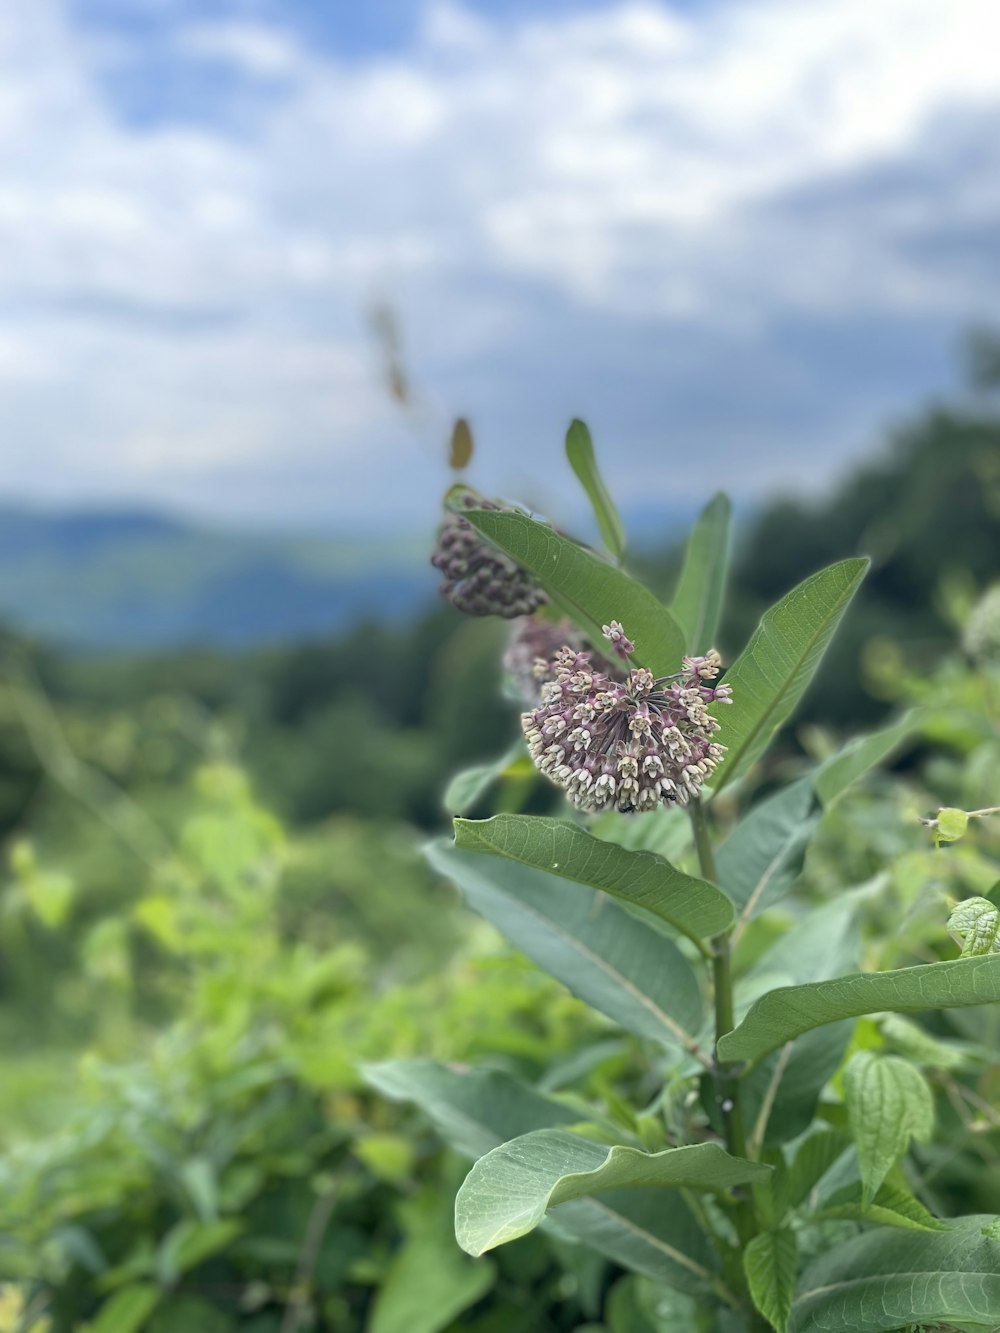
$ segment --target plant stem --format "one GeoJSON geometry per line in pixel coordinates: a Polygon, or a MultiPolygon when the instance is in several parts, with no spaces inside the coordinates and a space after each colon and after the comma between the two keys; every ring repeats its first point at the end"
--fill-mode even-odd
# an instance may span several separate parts
{"type": "MultiPolygon", "coordinates": [[[[722,1118],[728,1150],[735,1156],[747,1157],[747,1143],[743,1117],[740,1083],[732,1064],[719,1061],[717,1054],[714,1061],[714,1076],[717,1100],[722,1118]]],[[[735,1027],[734,1018],[731,958],[731,933],[727,931],[712,940],[716,1049],[720,1038],[735,1027]]],[[[688,807],[702,876],[715,884],[718,880],[713,847],[704,808],[699,798],[694,798],[688,807]]],[[[741,1248],[746,1246],[758,1230],[753,1199],[744,1193],[737,1196],[733,1219],[741,1248]]],[[[761,1320],[748,1298],[751,1329],[767,1329],[769,1325],[761,1320]]]]}

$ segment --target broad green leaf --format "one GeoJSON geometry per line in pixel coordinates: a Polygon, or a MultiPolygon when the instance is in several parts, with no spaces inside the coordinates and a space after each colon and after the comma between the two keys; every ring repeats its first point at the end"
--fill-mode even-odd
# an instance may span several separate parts
{"type": "Polygon", "coordinates": [[[812,1134],[801,1143],[787,1171],[780,1177],[776,1191],[776,1205],[779,1216],[803,1204],[814,1189],[830,1169],[851,1147],[851,1140],[845,1131],[837,1129],[825,1129],[812,1134]]]}
{"type": "Polygon", "coordinates": [[[657,677],[677,673],[685,650],[684,634],[663,605],[643,585],[613,565],[561,535],[548,526],[517,512],[462,508],[462,514],[479,532],[535,576],[557,605],[570,615],[596,646],[603,644],[602,626],[617,619],[635,644],[632,660],[651,669],[657,677]]]}
{"type": "Polygon", "coordinates": [[[765,1148],[791,1141],[807,1131],[814,1118],[816,1107],[823,1089],[839,1067],[851,1035],[852,1024],[841,1022],[816,1029],[768,1056],[743,1081],[743,1117],[754,1142],[759,1142],[765,1148]]]}
{"type": "Polygon", "coordinates": [[[790,1313],[798,1266],[798,1252],[795,1233],[788,1228],[760,1233],[747,1244],[743,1257],[744,1269],[751,1296],[758,1311],[781,1333],[785,1333],[790,1313]]]}
{"type": "Polygon", "coordinates": [[[617,510],[600,474],[597,464],[591,434],[585,423],[575,418],[568,429],[565,445],[567,459],[589,498],[605,547],[618,561],[624,556],[626,545],[625,532],[617,510]]]}
{"type": "Polygon", "coordinates": [[[629,851],[616,844],[603,841],[567,822],[538,816],[500,815],[484,821],[455,820],[456,846],[465,850],[493,853],[603,891],[650,912],[693,939],[707,938],[725,931],[733,923],[733,904],[714,884],[679,871],[661,857],[645,851],[629,851]]]}
{"type": "Polygon", "coordinates": [[[1000,952],[1000,908],[987,898],[973,897],[959,902],[949,916],[948,929],[963,940],[962,957],[1000,952]]]}
{"type": "MultiPolygon", "coordinates": [[[[505,1073],[440,1065],[428,1060],[397,1060],[362,1067],[367,1082],[391,1099],[413,1101],[428,1117],[446,1142],[464,1156],[479,1158],[507,1140],[540,1129],[573,1123],[580,1115],[566,1104],[544,1097],[505,1073]]],[[[716,1282],[714,1255],[683,1199],[675,1196],[668,1210],[653,1190],[620,1190],[562,1205],[559,1214],[559,1229],[625,1267],[685,1291],[705,1290],[716,1282]]]]}
{"type": "Polygon", "coordinates": [[[824,807],[828,808],[856,781],[898,749],[918,731],[923,715],[921,710],[911,708],[894,722],[875,732],[851,740],[838,752],[820,764],[814,775],[814,785],[817,796],[824,807]]]}
{"type": "Polygon", "coordinates": [[[733,703],[720,710],[721,727],[716,739],[728,749],[712,778],[712,785],[716,792],[760,757],[781,725],[787,720],[810,681],[837,626],[868,568],[868,559],[850,559],[830,566],[806,579],[766,612],[747,646],[725,674],[726,683],[732,687],[733,703]]]}
{"type": "Polygon", "coordinates": [[[718,492],[703,510],[687,541],[682,568],[670,610],[685,632],[688,652],[702,655],[714,646],[724,600],[729,558],[731,506],[727,496],[718,492]]]}
{"type": "Polygon", "coordinates": [[[528,1233],[538,1225],[551,1207],[607,1190],[674,1186],[703,1190],[723,1190],[731,1186],[765,1179],[771,1171],[767,1166],[731,1156],[715,1143],[692,1145],[649,1154],[630,1147],[609,1147],[560,1130],[542,1130],[501,1145],[475,1163],[456,1197],[456,1236],[461,1247],[474,1256],[528,1233]]]}
{"type": "Polygon", "coordinates": [[[795,985],[839,976],[858,964],[860,945],[859,905],[870,890],[867,885],[859,889],[849,890],[821,906],[812,906],[799,921],[776,940],[739,984],[737,992],[738,1008],[740,999],[748,992],[755,996],[763,992],[762,980],[769,980],[768,990],[779,984],[795,985]]]}
{"type": "Polygon", "coordinates": [[[446,1066],[428,1059],[399,1059],[363,1065],[361,1071],[367,1083],[391,1100],[413,1102],[427,1115],[443,1139],[458,1152],[474,1159],[484,1155],[504,1141],[538,1129],[573,1123],[580,1119],[579,1113],[565,1104],[541,1095],[502,1071],[446,1066]]]}
{"type": "Polygon", "coordinates": [[[732,1062],[757,1060],[802,1033],[836,1020],[884,1011],[907,1012],[990,1003],[1000,1000],[1000,955],[989,955],[909,967],[880,973],[861,973],[816,983],[776,989],[758,999],[735,1029],[721,1038],[718,1048],[721,1059],[732,1062]]]}
{"type": "Polygon", "coordinates": [[[830,1249],[808,1267],[800,1279],[788,1333],[889,1333],[911,1324],[962,1323],[992,1329],[1000,1320],[1000,1242],[981,1235],[983,1226],[989,1219],[972,1217],[952,1224],[947,1232],[919,1232],[880,1228],[869,1230],[830,1249]]]}
{"type": "Polygon", "coordinates": [[[658,929],[641,921],[599,893],[584,890],[553,875],[503,858],[462,851],[442,838],[426,850],[431,866],[460,886],[469,904],[494,924],[522,952],[585,1001],[629,1031],[671,1047],[694,1050],[703,1012],[700,985],[689,963],[672,942],[658,929]]]}
{"type": "Polygon", "coordinates": [[[494,761],[462,770],[453,777],[446,788],[443,800],[444,809],[451,815],[463,815],[468,813],[502,775],[507,768],[525,753],[524,743],[520,739],[494,761]]]}
{"type": "Polygon", "coordinates": [[[150,1283],[135,1283],[119,1290],[101,1305],[96,1317],[90,1326],[90,1333],[139,1333],[161,1299],[162,1289],[150,1283]]]}
{"type": "Polygon", "coordinates": [[[869,1202],[864,1199],[862,1185],[856,1183],[837,1191],[824,1201],[823,1206],[813,1215],[814,1221],[848,1219],[912,1230],[939,1231],[948,1229],[948,1224],[937,1219],[908,1191],[887,1182],[881,1185],[869,1202]]]}
{"type": "Polygon", "coordinates": [[[865,1050],[856,1052],[847,1064],[843,1078],[849,1125],[857,1147],[858,1165],[863,1185],[862,1202],[866,1207],[878,1192],[890,1170],[909,1147],[911,1138],[926,1142],[934,1132],[934,1098],[921,1072],[899,1057],[865,1050]]]}
{"type": "Polygon", "coordinates": [[[718,849],[717,864],[719,883],[736,905],[742,923],[789,893],[801,870],[806,849],[818,821],[815,798],[810,778],[805,776],[752,808],[718,849]]]}
{"type": "Polygon", "coordinates": [[[366,1326],[366,1333],[437,1333],[449,1327],[460,1314],[489,1291],[495,1279],[495,1271],[491,1263],[475,1263],[460,1252],[454,1244],[449,1206],[426,1191],[404,1204],[405,1240],[394,1254],[382,1279],[366,1326]]]}

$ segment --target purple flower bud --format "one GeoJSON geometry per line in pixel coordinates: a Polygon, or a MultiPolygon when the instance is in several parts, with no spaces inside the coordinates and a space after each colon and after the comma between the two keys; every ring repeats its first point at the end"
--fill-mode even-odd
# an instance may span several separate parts
{"type": "Polygon", "coordinates": [[[621,623],[613,620],[609,625],[603,625],[602,630],[603,634],[610,642],[615,653],[621,660],[626,661],[635,650],[635,645],[624,633],[621,623]]]}
{"type": "MultiPolygon", "coordinates": [[[[507,619],[529,615],[547,602],[547,598],[528,572],[484,539],[462,515],[449,513],[442,523],[431,562],[444,575],[438,589],[457,610],[474,615],[497,615],[507,619]]],[[[471,495],[466,498],[467,506],[499,510],[502,506],[471,495]]]]}

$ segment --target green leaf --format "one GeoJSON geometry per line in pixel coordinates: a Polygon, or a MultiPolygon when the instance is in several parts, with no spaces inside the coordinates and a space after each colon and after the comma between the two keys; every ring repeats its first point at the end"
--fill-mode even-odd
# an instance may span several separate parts
{"type": "Polygon", "coordinates": [[[463,815],[468,813],[503,774],[507,768],[525,753],[524,742],[519,739],[511,747],[495,760],[460,771],[450,781],[445,791],[443,802],[445,810],[451,815],[463,815]]]}
{"type": "Polygon", "coordinates": [[[551,1207],[606,1190],[675,1186],[703,1190],[718,1190],[766,1178],[772,1168],[731,1156],[716,1144],[708,1143],[675,1148],[651,1155],[630,1147],[609,1147],[560,1130],[542,1130],[501,1145],[475,1163],[456,1197],[456,1238],[465,1251],[475,1256],[529,1232],[537,1226],[551,1207]]]}
{"type": "Polygon", "coordinates": [[[718,492],[701,513],[687,541],[681,572],[670,609],[675,619],[685,632],[688,651],[693,654],[703,654],[713,647],[723,606],[728,568],[731,507],[727,496],[718,492]]]}
{"type": "MultiPolygon", "coordinates": [[[[445,1066],[428,1060],[399,1060],[364,1066],[361,1072],[371,1085],[392,1099],[413,1101],[429,1118],[447,1143],[465,1156],[479,1158],[507,1140],[538,1129],[576,1122],[580,1114],[563,1103],[544,1097],[505,1073],[445,1066]]],[[[714,1282],[714,1256],[683,1199],[677,1196],[668,1210],[653,1190],[620,1190],[560,1206],[559,1229],[625,1267],[685,1291],[704,1290],[714,1282]]]]}
{"type": "Polygon", "coordinates": [[[394,1255],[382,1279],[366,1327],[367,1333],[438,1333],[451,1325],[456,1318],[489,1291],[495,1279],[495,1271],[491,1263],[475,1264],[455,1247],[451,1226],[450,1207],[428,1190],[404,1204],[405,1239],[394,1255]]]}
{"type": "Polygon", "coordinates": [[[733,923],[733,904],[714,884],[679,871],[660,856],[642,850],[631,851],[613,843],[603,841],[566,821],[527,815],[499,815],[484,821],[455,820],[456,847],[471,851],[491,852],[610,894],[649,912],[695,940],[719,935],[733,923]]]}
{"type": "Polygon", "coordinates": [[[613,501],[603,481],[597,465],[591,434],[585,423],[575,418],[568,429],[565,446],[567,459],[589,498],[605,547],[618,561],[624,556],[626,545],[624,528],[613,501]]]}
{"type": "Polygon", "coordinates": [[[166,1285],[170,1285],[181,1275],[226,1247],[244,1229],[239,1221],[232,1218],[204,1224],[187,1218],[179,1222],[163,1237],[157,1256],[157,1270],[161,1280],[166,1285]]]}
{"type": "Polygon", "coordinates": [[[847,1329],[854,1333],[889,1333],[909,1324],[970,1323],[990,1329],[1000,1320],[1000,1243],[981,1234],[985,1218],[967,1218],[951,1225],[947,1232],[919,1232],[875,1228],[833,1247],[808,1266],[800,1280],[788,1333],[828,1333],[847,1329]]]}
{"type": "Polygon", "coordinates": [[[660,930],[637,919],[600,894],[585,891],[555,876],[501,857],[488,857],[460,850],[443,839],[431,844],[426,852],[432,866],[460,886],[469,904],[494,924],[521,951],[586,1002],[629,1031],[671,1047],[693,1050],[703,1013],[700,985],[691,967],[679,950],[660,930]]]}
{"type": "Polygon", "coordinates": [[[462,515],[482,534],[538,579],[540,584],[598,647],[603,643],[602,625],[618,620],[635,644],[632,660],[651,669],[656,677],[677,673],[685,648],[684,634],[663,605],[643,585],[598,556],[555,532],[552,528],[517,512],[462,508],[462,515]]]}
{"type": "Polygon", "coordinates": [[[863,1188],[858,1182],[835,1192],[812,1217],[814,1221],[848,1219],[912,1230],[939,1231],[948,1229],[948,1224],[937,1219],[908,1191],[889,1183],[883,1183],[869,1202],[863,1198],[863,1188]]]}
{"type": "Polygon", "coordinates": [[[726,673],[725,682],[732,687],[733,703],[720,710],[721,727],[715,738],[729,749],[713,775],[712,786],[717,791],[757,760],[793,710],[817,668],[837,626],[868,568],[868,559],[851,559],[834,564],[806,579],[766,612],[747,646],[726,673]]]}
{"type": "Polygon", "coordinates": [[[934,1118],[933,1096],[921,1072],[899,1057],[866,1050],[856,1052],[847,1064],[843,1078],[849,1125],[857,1147],[858,1164],[863,1186],[862,1203],[867,1206],[875,1196],[890,1170],[909,1147],[911,1138],[926,1142],[933,1134],[934,1118]]]}
{"type": "Polygon", "coordinates": [[[747,1245],[743,1257],[744,1269],[751,1296],[757,1309],[774,1327],[779,1333],[785,1333],[789,1319],[798,1265],[798,1253],[795,1233],[786,1228],[757,1234],[747,1245]]]}
{"type": "Polygon", "coordinates": [[[894,752],[918,730],[923,716],[922,710],[911,709],[891,724],[877,731],[850,741],[839,751],[821,764],[814,775],[814,786],[818,797],[825,808],[829,808],[852,784],[894,752]]]}
{"type": "Polygon", "coordinates": [[[937,841],[955,841],[961,839],[967,830],[969,817],[966,811],[956,808],[942,808],[938,812],[935,822],[937,841]]]}
{"type": "Polygon", "coordinates": [[[759,1140],[764,1148],[791,1141],[807,1131],[813,1119],[822,1090],[840,1065],[846,1047],[851,1038],[851,1023],[836,1023],[812,1031],[763,1060],[743,1081],[743,1101],[744,1119],[755,1141],[759,1140]],[[759,1128],[762,1116],[764,1129],[762,1137],[759,1128]]]}
{"type": "Polygon", "coordinates": [[[719,883],[738,908],[741,922],[746,921],[787,894],[800,874],[807,846],[819,819],[811,779],[805,776],[752,808],[718,849],[717,864],[719,883]]]}
{"type": "Polygon", "coordinates": [[[964,1051],[956,1048],[933,1036],[917,1023],[895,1014],[886,1014],[877,1020],[884,1040],[912,1063],[934,1069],[947,1070],[958,1068],[967,1058],[964,1051]]]}
{"type": "Polygon", "coordinates": [[[799,1207],[831,1168],[851,1147],[850,1137],[844,1131],[837,1129],[826,1129],[812,1134],[801,1143],[789,1168],[780,1179],[777,1191],[776,1206],[780,1217],[787,1211],[799,1207]]]}
{"type": "Polygon", "coordinates": [[[161,1299],[162,1292],[159,1287],[149,1283],[136,1283],[119,1290],[102,1304],[95,1319],[90,1327],[90,1333],[138,1333],[161,1299]]]}
{"type": "Polygon", "coordinates": [[[759,998],[734,1030],[721,1038],[718,1049],[721,1060],[734,1062],[756,1060],[804,1032],[836,1020],[884,1011],[906,1012],[984,1004],[1000,1000],[1000,954],[916,966],[879,973],[859,973],[827,981],[777,989],[759,998]]]}
{"type": "Polygon", "coordinates": [[[1000,952],[1000,909],[991,900],[981,897],[972,897],[958,903],[950,915],[947,929],[963,939],[962,957],[974,956],[1000,952]]]}
{"type": "Polygon", "coordinates": [[[580,1114],[563,1103],[544,1096],[507,1074],[499,1071],[446,1066],[428,1059],[399,1059],[362,1065],[361,1072],[367,1083],[392,1101],[412,1101],[427,1115],[443,1139],[458,1152],[472,1158],[481,1157],[505,1140],[539,1129],[577,1122],[580,1114]]]}

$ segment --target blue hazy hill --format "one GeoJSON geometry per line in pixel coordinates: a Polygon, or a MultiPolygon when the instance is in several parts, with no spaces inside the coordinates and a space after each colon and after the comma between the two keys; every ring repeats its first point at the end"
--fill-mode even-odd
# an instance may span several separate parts
{"type": "Polygon", "coordinates": [[[183,644],[248,645],[332,632],[366,615],[393,619],[417,613],[433,596],[437,575],[427,562],[431,535],[397,540],[316,535],[288,536],[207,528],[153,512],[87,510],[52,513],[9,507],[0,509],[0,620],[10,626],[67,646],[143,648],[183,644]]]}
{"type": "MultiPolygon", "coordinates": [[[[0,623],[63,646],[79,648],[151,648],[199,645],[238,647],[334,633],[364,617],[393,621],[420,613],[433,599],[438,577],[429,562],[434,530],[394,538],[337,534],[283,534],[208,527],[153,511],[85,509],[51,512],[10,505],[0,508],[0,623]]],[[[639,506],[624,516],[636,547],[661,549],[664,543],[679,539],[694,515],[693,505],[678,504],[657,510],[639,506]]],[[[598,541],[588,516],[578,527],[583,540],[598,541]]]]}

